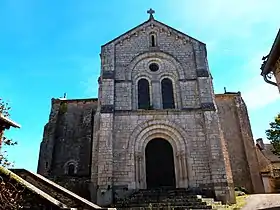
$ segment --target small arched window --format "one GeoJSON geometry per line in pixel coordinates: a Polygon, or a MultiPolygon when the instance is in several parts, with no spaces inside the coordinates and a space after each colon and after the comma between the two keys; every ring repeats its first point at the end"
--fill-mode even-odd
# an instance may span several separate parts
{"type": "Polygon", "coordinates": [[[156,35],[155,34],[151,34],[150,37],[150,45],[151,47],[155,47],[156,45],[156,35]]]}
{"type": "Polygon", "coordinates": [[[171,109],[175,108],[174,99],[174,95],[172,81],[170,79],[166,78],[161,81],[162,100],[163,105],[163,109],[171,109]]]}
{"type": "Polygon", "coordinates": [[[75,173],[75,165],[74,164],[70,164],[69,163],[68,168],[67,174],[71,176],[73,176],[75,173]]]}
{"type": "Polygon", "coordinates": [[[150,97],[149,82],[145,79],[140,79],[138,82],[138,109],[149,109],[150,105],[150,97]]]}

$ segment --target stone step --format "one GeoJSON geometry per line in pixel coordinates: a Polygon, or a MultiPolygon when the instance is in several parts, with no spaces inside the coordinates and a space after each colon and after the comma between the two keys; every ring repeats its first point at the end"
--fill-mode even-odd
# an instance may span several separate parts
{"type": "Polygon", "coordinates": [[[151,189],[147,190],[140,190],[136,192],[124,199],[120,199],[116,201],[114,207],[121,209],[179,209],[212,209],[211,203],[213,203],[215,199],[209,199],[203,200],[204,198],[200,195],[196,195],[191,193],[185,189],[151,189]],[[210,205],[207,204],[210,203],[210,205]]]}
{"type": "Polygon", "coordinates": [[[193,202],[179,201],[175,202],[169,201],[171,202],[141,202],[143,203],[135,202],[130,202],[126,204],[125,203],[123,204],[115,204],[120,206],[123,205],[128,205],[126,206],[133,205],[141,204],[146,205],[151,205],[155,206],[162,205],[164,206],[171,205],[183,206],[184,205],[194,205],[192,206],[199,205],[207,205],[207,203],[205,202],[193,202]]]}
{"type": "Polygon", "coordinates": [[[195,196],[179,195],[131,195],[133,196],[129,196],[129,198],[148,199],[146,198],[150,199],[149,198],[155,199],[160,198],[158,199],[163,198],[179,198],[194,199],[200,199],[200,197],[195,196]]]}
{"type": "Polygon", "coordinates": [[[171,209],[168,207],[167,209],[166,207],[160,208],[143,207],[133,207],[131,208],[119,208],[117,209],[125,210],[189,210],[198,209],[203,210],[206,208],[201,208],[185,207],[172,207],[171,209]]]}
{"type": "Polygon", "coordinates": [[[129,197],[133,198],[131,197],[140,198],[151,198],[164,197],[168,197],[172,198],[173,197],[177,197],[193,199],[201,198],[203,197],[195,195],[181,194],[176,195],[172,194],[134,194],[130,196],[129,197]]]}
{"type": "MultiPolygon", "coordinates": [[[[119,203],[117,202],[128,201],[134,200],[139,201],[147,201],[151,200],[158,201],[175,201],[179,200],[178,201],[182,200],[191,202],[195,201],[199,200],[197,201],[202,201],[201,199],[197,198],[190,198],[182,196],[183,197],[149,197],[145,198],[141,197],[132,197],[124,199],[120,199],[115,202],[119,203]]],[[[208,202],[210,202],[209,200],[208,202]]]]}
{"type": "Polygon", "coordinates": [[[118,208],[116,209],[129,210],[147,210],[145,209],[150,210],[185,210],[198,209],[202,210],[211,209],[213,208],[210,206],[204,207],[206,206],[183,206],[185,207],[179,206],[162,207],[142,207],[136,206],[138,207],[132,207],[118,208]]]}
{"type": "MultiPolygon", "coordinates": [[[[142,202],[148,203],[146,202],[155,203],[171,203],[182,202],[195,203],[199,202],[198,203],[204,202],[207,203],[207,201],[206,201],[199,199],[193,199],[177,198],[166,198],[162,199],[152,199],[142,200],[136,199],[120,200],[115,203],[131,202],[135,202],[144,203],[142,202]]],[[[208,201],[208,203],[213,203],[216,201],[210,202],[208,201]]]]}

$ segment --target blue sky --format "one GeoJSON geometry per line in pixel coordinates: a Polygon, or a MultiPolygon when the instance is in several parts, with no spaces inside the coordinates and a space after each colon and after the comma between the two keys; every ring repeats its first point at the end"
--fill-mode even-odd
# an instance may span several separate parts
{"type": "Polygon", "coordinates": [[[207,44],[209,66],[214,79],[214,88],[216,93],[222,93],[225,85],[228,91],[241,91],[243,97],[247,104],[253,132],[255,138],[261,137],[265,138],[265,130],[270,122],[279,111],[280,103],[280,95],[276,88],[264,82],[260,75],[261,58],[268,53],[276,35],[280,24],[280,18],[279,13],[280,1],[276,0],[265,1],[257,0],[152,0],[133,1],[129,0],[116,1],[112,0],[93,1],[89,0],[78,1],[70,0],[19,0],[15,1],[7,0],[0,0],[0,74],[1,82],[0,97],[9,102],[12,108],[11,118],[22,125],[22,129],[11,129],[5,134],[17,141],[19,145],[9,149],[9,158],[15,162],[15,167],[26,168],[36,172],[40,144],[43,133],[43,128],[49,117],[51,98],[62,97],[65,91],[68,98],[78,98],[97,97],[97,80],[100,69],[99,53],[101,45],[141,23],[147,20],[148,16],[145,12],[151,7],[156,11],[155,18],[207,44]]]}

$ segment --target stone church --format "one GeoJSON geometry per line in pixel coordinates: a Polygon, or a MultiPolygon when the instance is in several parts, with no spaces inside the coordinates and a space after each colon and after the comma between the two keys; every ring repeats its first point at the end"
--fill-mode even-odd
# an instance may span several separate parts
{"type": "Polygon", "coordinates": [[[149,10],[149,19],[141,24],[107,43],[101,47],[101,68],[99,80],[98,98],[80,99],[53,99],[48,123],[45,125],[43,138],[40,149],[38,173],[70,189],[85,198],[102,205],[112,204],[115,196],[124,197],[140,189],[161,188],[184,188],[199,192],[205,192],[224,202],[235,203],[234,187],[245,187],[250,193],[263,192],[263,185],[260,176],[254,143],[246,107],[240,93],[225,92],[224,94],[214,94],[212,77],[208,66],[206,44],[154,19],[153,10],[149,10]]]}

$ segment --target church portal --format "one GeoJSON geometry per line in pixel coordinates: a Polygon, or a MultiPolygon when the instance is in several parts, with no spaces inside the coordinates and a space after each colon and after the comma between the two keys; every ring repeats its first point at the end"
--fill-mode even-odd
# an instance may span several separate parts
{"type": "Polygon", "coordinates": [[[146,178],[147,188],[167,187],[171,187],[175,188],[176,186],[175,173],[174,162],[173,151],[172,147],[169,142],[163,139],[157,138],[159,139],[154,139],[150,141],[147,145],[145,150],[146,166],[146,178]]]}

